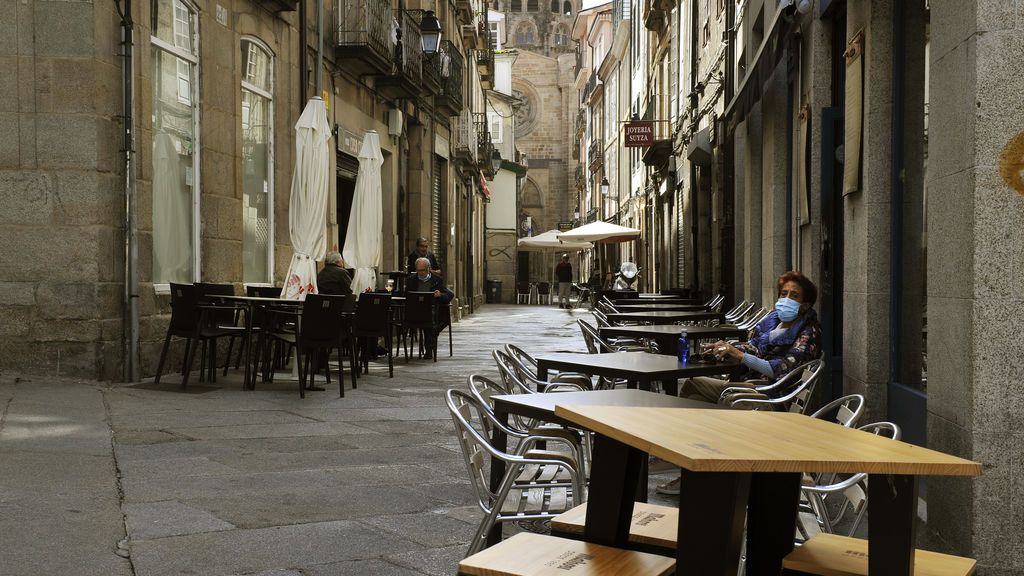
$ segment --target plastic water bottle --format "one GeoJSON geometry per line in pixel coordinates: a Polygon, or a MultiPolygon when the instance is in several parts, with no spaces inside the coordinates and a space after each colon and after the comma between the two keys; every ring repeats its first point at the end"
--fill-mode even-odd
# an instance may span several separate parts
{"type": "Polygon", "coordinates": [[[683,328],[680,333],[677,350],[679,362],[684,365],[688,364],[689,348],[689,343],[686,328],[683,328]]]}

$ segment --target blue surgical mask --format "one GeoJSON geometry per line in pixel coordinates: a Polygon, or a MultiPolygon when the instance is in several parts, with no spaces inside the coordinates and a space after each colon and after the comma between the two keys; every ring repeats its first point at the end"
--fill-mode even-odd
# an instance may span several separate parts
{"type": "Polygon", "coordinates": [[[775,305],[775,309],[780,319],[785,322],[789,322],[793,320],[798,316],[800,309],[800,303],[792,299],[783,297],[784,298],[779,298],[775,305]]]}

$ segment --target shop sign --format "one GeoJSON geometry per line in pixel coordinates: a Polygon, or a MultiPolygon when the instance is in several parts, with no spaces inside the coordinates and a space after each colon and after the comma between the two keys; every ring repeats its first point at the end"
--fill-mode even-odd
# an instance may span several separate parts
{"type": "Polygon", "coordinates": [[[567,232],[574,229],[573,222],[558,222],[558,228],[559,232],[567,232]]]}
{"type": "Polygon", "coordinates": [[[647,121],[634,121],[624,123],[624,147],[648,147],[653,145],[654,137],[653,122],[647,121]]]}

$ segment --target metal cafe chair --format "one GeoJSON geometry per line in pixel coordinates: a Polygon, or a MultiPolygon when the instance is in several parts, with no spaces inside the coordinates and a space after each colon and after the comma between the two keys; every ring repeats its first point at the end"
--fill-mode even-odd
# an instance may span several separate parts
{"type": "Polygon", "coordinates": [[[378,338],[384,338],[388,358],[389,378],[394,376],[392,345],[392,332],[390,322],[391,293],[371,293],[367,292],[360,294],[356,303],[355,314],[353,320],[353,336],[359,340],[359,364],[364,374],[368,373],[370,352],[375,352],[378,338]]]}
{"type": "Polygon", "coordinates": [[[738,409],[780,411],[804,413],[814,389],[821,377],[824,367],[824,360],[816,359],[796,368],[774,382],[763,386],[749,387],[739,386],[726,388],[720,396],[719,403],[738,409]]]}
{"type": "MultiPolygon", "coordinates": [[[[848,512],[852,512],[854,519],[843,535],[850,536],[854,535],[867,510],[868,492],[868,475],[864,473],[856,473],[840,481],[830,479],[826,482],[802,487],[803,501],[800,506],[802,512],[813,514],[821,531],[834,534],[843,518],[848,512]],[[829,501],[842,497],[842,503],[837,507],[827,505],[829,501]]],[[[896,440],[901,439],[901,431],[898,425],[890,422],[878,422],[861,426],[859,430],[896,440]]],[[[797,523],[805,540],[808,536],[802,524],[797,523]]]]}
{"type": "MultiPolygon", "coordinates": [[[[453,343],[450,310],[449,306],[440,304],[431,292],[417,292],[411,291],[406,293],[402,327],[409,331],[418,330],[423,336],[420,344],[433,358],[435,363],[437,359],[437,341],[439,335],[446,327],[448,331],[449,347],[449,356],[453,356],[453,343]]],[[[409,350],[406,346],[405,351],[407,361],[409,356],[409,350]]]]}
{"type": "MultiPolygon", "coordinates": [[[[240,331],[236,327],[219,326],[213,320],[215,313],[228,311],[233,314],[235,308],[202,303],[200,299],[200,290],[196,285],[171,283],[171,315],[160,357],[154,382],[159,383],[163,372],[172,337],[185,338],[186,345],[182,368],[182,388],[187,387],[194,359],[196,346],[214,343],[219,338],[235,335],[240,331]]],[[[215,362],[215,345],[211,345],[210,362],[215,362]]]]}
{"type": "Polygon", "coordinates": [[[528,282],[519,281],[521,282],[516,282],[516,290],[517,304],[523,303],[530,304],[532,297],[532,285],[528,282]]]}
{"type": "Polygon", "coordinates": [[[291,315],[297,317],[298,322],[296,332],[275,332],[271,334],[272,338],[294,345],[298,364],[300,397],[304,398],[308,379],[310,386],[321,366],[325,367],[329,382],[330,365],[328,359],[332,350],[336,349],[338,353],[339,396],[344,398],[344,366],[345,350],[349,355],[349,370],[354,390],[357,386],[357,374],[354,340],[348,315],[350,297],[314,294],[309,294],[303,303],[301,312],[278,310],[271,311],[271,315],[291,315]]]}
{"type": "Polygon", "coordinates": [[[487,410],[479,400],[469,393],[458,390],[448,390],[445,394],[446,403],[455,426],[455,433],[460,445],[469,476],[477,498],[477,504],[484,514],[465,555],[470,556],[483,548],[488,533],[495,524],[513,521],[549,519],[584,502],[584,485],[577,460],[570,455],[529,448],[535,442],[524,438],[515,452],[510,453],[498,449],[490,443],[489,428],[501,424],[495,419],[489,419],[487,410]],[[489,480],[489,470],[499,462],[505,464],[505,472],[496,490],[492,490],[489,480]]]}

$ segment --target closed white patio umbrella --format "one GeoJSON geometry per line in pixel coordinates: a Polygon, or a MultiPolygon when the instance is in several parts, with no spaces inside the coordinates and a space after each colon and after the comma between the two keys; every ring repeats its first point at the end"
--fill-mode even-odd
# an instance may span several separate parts
{"type": "Polygon", "coordinates": [[[289,229],[294,251],[282,292],[282,298],[303,300],[307,294],[317,292],[316,277],[317,273],[316,262],[324,257],[326,249],[326,220],[330,174],[331,128],[328,122],[324,102],[318,97],[314,97],[307,104],[296,125],[296,158],[291,186],[289,209],[289,229]]]}
{"type": "Polygon", "coordinates": [[[593,248],[593,243],[586,241],[579,242],[575,241],[563,242],[559,240],[559,230],[550,230],[536,236],[520,238],[517,243],[518,249],[524,251],[549,252],[573,252],[593,248]]]}
{"type": "Polygon", "coordinates": [[[601,243],[618,243],[633,240],[640,236],[641,230],[622,226],[602,221],[598,221],[584,225],[558,235],[559,240],[563,242],[570,242],[587,241],[601,243]]]}
{"type": "Polygon", "coordinates": [[[378,134],[371,130],[365,134],[359,156],[359,166],[350,216],[342,255],[347,266],[355,268],[355,272],[351,286],[353,293],[358,294],[368,288],[376,287],[376,275],[374,268],[380,265],[382,237],[382,197],[381,168],[383,161],[378,134]]]}

